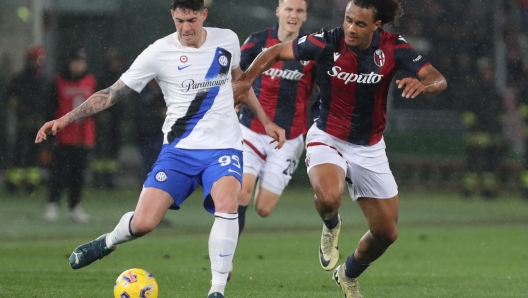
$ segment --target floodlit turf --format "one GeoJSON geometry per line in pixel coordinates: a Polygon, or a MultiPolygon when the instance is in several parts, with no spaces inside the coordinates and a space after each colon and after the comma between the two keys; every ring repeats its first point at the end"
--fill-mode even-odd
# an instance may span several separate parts
{"type": "MultiPolygon", "coordinates": [[[[156,231],[134,242],[121,246],[118,251],[86,268],[75,271],[69,268],[67,257],[76,246],[112,229],[123,213],[134,208],[138,192],[130,190],[116,192],[88,191],[84,205],[86,210],[95,218],[93,224],[86,226],[69,224],[65,218],[55,225],[42,221],[45,193],[29,196],[0,194],[0,297],[112,297],[113,282],[122,271],[134,267],[146,269],[155,275],[160,287],[160,297],[206,297],[210,278],[207,244],[208,232],[213,220],[201,207],[199,194],[186,203],[183,210],[167,214],[165,223],[156,231]]],[[[528,297],[528,203],[517,197],[504,197],[495,203],[480,200],[464,201],[451,194],[403,194],[401,196],[400,237],[393,247],[361,277],[360,282],[364,297],[528,297]]],[[[342,297],[342,293],[330,278],[332,273],[320,269],[317,252],[321,224],[314,209],[310,190],[290,190],[286,192],[275,213],[269,219],[260,219],[252,211],[248,213],[247,229],[238,245],[233,278],[226,291],[226,297],[342,297]]],[[[342,214],[344,222],[340,244],[342,262],[354,248],[366,227],[357,205],[347,199],[343,203],[342,214]]]]}

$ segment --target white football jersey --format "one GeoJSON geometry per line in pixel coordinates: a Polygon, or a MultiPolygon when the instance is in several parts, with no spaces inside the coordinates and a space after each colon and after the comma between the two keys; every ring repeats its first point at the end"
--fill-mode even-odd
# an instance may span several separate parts
{"type": "Polygon", "coordinates": [[[164,138],[164,144],[171,144],[178,148],[193,149],[219,149],[232,148],[242,150],[242,136],[234,106],[234,102],[231,81],[231,71],[238,67],[240,60],[240,49],[238,37],[233,31],[227,29],[211,28],[204,28],[207,32],[206,40],[200,48],[185,47],[180,42],[176,32],[156,41],[139,55],[126,73],[121,76],[121,80],[129,87],[139,93],[151,79],[155,78],[162,90],[167,107],[167,115],[163,126],[164,138]]]}

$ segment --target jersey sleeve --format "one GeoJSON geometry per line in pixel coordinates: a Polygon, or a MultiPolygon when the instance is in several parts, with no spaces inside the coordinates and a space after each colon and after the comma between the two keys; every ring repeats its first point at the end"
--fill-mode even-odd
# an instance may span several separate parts
{"type": "Polygon", "coordinates": [[[406,42],[404,38],[400,34],[397,39],[395,48],[394,49],[394,55],[396,63],[397,69],[401,70],[400,69],[408,71],[414,74],[418,74],[421,68],[431,63],[422,56],[418,54],[410,44],[406,42]]]}
{"type": "Polygon", "coordinates": [[[244,43],[241,47],[241,59],[240,64],[241,68],[245,71],[251,64],[256,57],[260,53],[258,43],[258,38],[253,34],[251,34],[244,43]]]}
{"type": "Polygon", "coordinates": [[[233,49],[232,59],[231,70],[233,70],[237,68],[240,64],[241,59],[240,42],[238,36],[237,37],[236,33],[232,32],[233,45],[234,51],[233,49]]]}
{"type": "Polygon", "coordinates": [[[318,32],[306,36],[300,37],[293,40],[293,50],[295,59],[300,60],[316,60],[322,54],[324,50],[328,45],[328,32],[324,29],[318,32]]]}
{"type": "Polygon", "coordinates": [[[160,62],[156,57],[155,45],[151,45],[141,53],[136,59],[127,71],[122,75],[120,79],[130,88],[139,93],[145,86],[149,81],[156,77],[158,73],[162,66],[160,62]]]}

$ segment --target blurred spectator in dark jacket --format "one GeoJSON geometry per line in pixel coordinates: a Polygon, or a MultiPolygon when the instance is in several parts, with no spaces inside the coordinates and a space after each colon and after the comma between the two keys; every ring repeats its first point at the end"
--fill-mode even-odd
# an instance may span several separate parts
{"type": "MultiPolygon", "coordinates": [[[[111,188],[115,188],[115,175],[118,169],[118,156],[122,141],[122,125],[124,112],[124,108],[123,104],[119,103],[110,108],[95,115],[95,122],[97,134],[96,139],[96,145],[94,149],[94,159],[92,163],[94,186],[98,187],[111,188]]],[[[98,91],[109,87],[117,81],[125,70],[125,63],[122,54],[118,49],[112,48],[106,54],[104,63],[102,76],[98,79],[98,91]]]]}
{"type": "Polygon", "coordinates": [[[139,95],[140,99],[134,119],[134,131],[137,137],[138,146],[141,157],[141,175],[140,179],[144,180],[150,171],[160,152],[163,142],[163,134],[160,128],[163,126],[166,114],[166,107],[163,95],[160,88],[155,80],[151,80],[146,86],[139,95]]]}
{"type": "MultiPolygon", "coordinates": [[[[95,144],[95,130],[93,118],[88,118],[83,120],[72,123],[57,133],[57,145],[54,149],[51,171],[50,184],[50,190],[45,218],[51,222],[55,222],[59,215],[59,203],[61,194],[65,189],[69,189],[69,217],[72,222],[85,223],[89,221],[89,217],[79,204],[84,183],[84,176],[88,151],[95,144]]],[[[81,104],[96,91],[97,86],[95,77],[87,72],[87,60],[85,48],[77,47],[69,51],[67,65],[57,76],[55,82],[55,95],[51,98],[49,106],[53,108],[54,115],[50,115],[50,119],[60,118],[81,104]]]]}
{"type": "Polygon", "coordinates": [[[45,108],[47,98],[49,98],[51,90],[51,80],[44,73],[44,68],[47,58],[45,48],[39,45],[29,46],[26,55],[26,64],[24,70],[19,74],[9,83],[6,93],[4,97],[15,112],[16,122],[16,129],[14,141],[10,151],[8,164],[6,184],[8,190],[13,191],[20,187],[24,187],[30,192],[34,191],[40,183],[41,179],[39,169],[39,154],[42,146],[34,144],[35,135],[38,130],[40,125],[46,118],[45,108]]]}
{"type": "Polygon", "coordinates": [[[482,195],[486,198],[493,198],[497,197],[498,183],[496,176],[496,171],[501,159],[503,150],[503,141],[501,135],[504,113],[502,98],[495,88],[494,79],[494,70],[491,59],[485,58],[479,58],[477,62],[478,75],[476,80],[468,80],[466,88],[472,91],[467,93],[467,97],[463,101],[462,123],[467,127],[466,148],[466,172],[463,181],[463,195],[467,197],[475,194],[478,190],[482,190],[482,195]]]}

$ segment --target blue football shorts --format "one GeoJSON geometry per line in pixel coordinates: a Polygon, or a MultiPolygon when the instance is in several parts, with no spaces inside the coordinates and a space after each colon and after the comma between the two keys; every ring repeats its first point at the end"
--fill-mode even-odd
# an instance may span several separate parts
{"type": "Polygon", "coordinates": [[[163,190],[170,194],[175,202],[169,209],[177,210],[180,209],[180,205],[186,200],[199,185],[203,186],[204,192],[204,208],[211,213],[215,213],[214,203],[210,194],[214,182],[225,176],[235,176],[242,184],[242,174],[243,164],[242,151],[234,149],[194,150],[176,148],[166,143],[163,147],[144,184],[145,188],[151,187],[163,190]]]}

